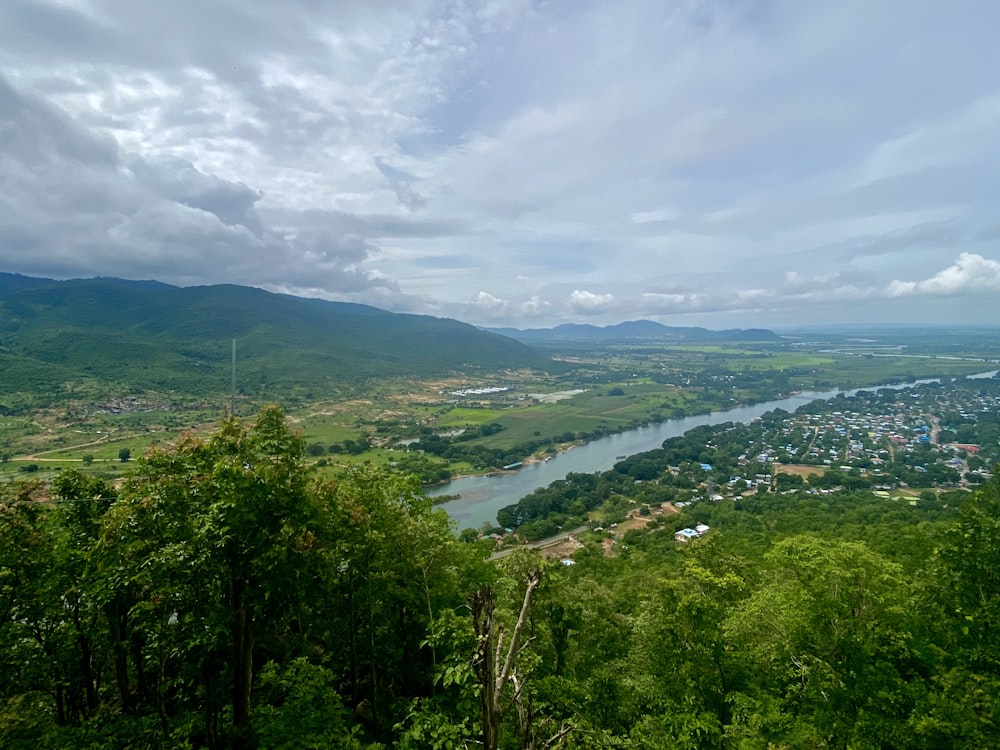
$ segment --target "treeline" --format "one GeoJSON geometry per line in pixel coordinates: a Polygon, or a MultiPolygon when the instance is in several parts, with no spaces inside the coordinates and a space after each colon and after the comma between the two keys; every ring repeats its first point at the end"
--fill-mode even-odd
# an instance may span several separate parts
{"type": "MultiPolygon", "coordinates": [[[[734,502],[688,505],[677,524],[709,523],[707,537],[685,545],[673,540],[673,524],[630,532],[610,557],[596,544],[578,550],[570,567],[524,552],[490,564],[483,546],[458,543],[446,518],[404,477],[364,469],[329,482],[309,473],[302,439],[289,431],[279,411],[268,410],[250,427],[228,420],[207,440],[189,439],[141,458],[120,487],[70,471],[49,488],[31,482],[2,485],[0,499],[0,746],[15,748],[467,748],[578,748],[766,750],[773,748],[979,748],[1000,746],[1000,487],[994,479],[975,494],[957,493],[910,507],[859,492],[828,496],[769,494],[734,502]]],[[[581,505],[600,489],[593,475],[579,484],[581,505]]]]}
{"type": "Polygon", "coordinates": [[[522,445],[507,449],[498,449],[479,444],[471,444],[471,441],[499,433],[504,428],[500,423],[492,422],[466,428],[457,434],[439,434],[428,428],[421,428],[418,441],[407,446],[409,451],[415,451],[438,457],[454,463],[465,462],[477,468],[500,467],[520,460],[545,443],[541,440],[531,445],[522,445]]]}
{"type": "MultiPolygon", "coordinates": [[[[737,461],[750,432],[760,427],[725,423],[721,425],[694,428],[681,436],[666,440],[662,448],[635,454],[617,462],[613,469],[593,474],[571,472],[565,478],[535,491],[498,511],[497,520],[501,527],[515,529],[530,539],[542,538],[562,527],[574,527],[586,522],[588,512],[598,509],[617,494],[638,505],[656,505],[690,497],[699,482],[709,478],[720,484],[727,482],[737,470],[746,472],[747,467],[739,467],[737,461]],[[709,470],[702,469],[702,464],[713,467],[709,470]]],[[[752,464],[750,470],[763,468],[752,464]]]]}
{"type": "Polygon", "coordinates": [[[538,433],[536,437],[505,448],[495,448],[476,440],[496,434],[504,429],[500,423],[490,423],[468,428],[459,434],[451,435],[438,434],[428,428],[421,428],[419,440],[406,446],[410,452],[416,451],[457,463],[465,462],[478,469],[498,468],[517,462],[540,451],[555,452],[555,447],[572,443],[593,441],[616,433],[632,430],[667,418],[657,412],[646,419],[635,419],[615,427],[599,424],[590,430],[566,431],[556,435],[545,436],[538,433]]]}

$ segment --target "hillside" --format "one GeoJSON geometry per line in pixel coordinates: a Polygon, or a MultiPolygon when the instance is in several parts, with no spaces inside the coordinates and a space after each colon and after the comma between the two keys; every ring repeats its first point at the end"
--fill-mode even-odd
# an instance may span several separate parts
{"type": "Polygon", "coordinates": [[[156,282],[103,278],[56,281],[0,273],[0,366],[4,373],[0,394],[30,393],[50,401],[69,390],[97,382],[159,392],[216,393],[229,391],[231,339],[237,339],[239,391],[258,398],[281,400],[290,392],[337,392],[370,379],[399,376],[436,376],[450,373],[545,367],[547,359],[524,344],[451,319],[391,313],[370,306],[299,298],[241,286],[225,285],[180,288],[156,282]]]}
{"type": "MultiPolygon", "coordinates": [[[[250,423],[226,422],[203,440],[184,440],[123,466],[124,483],[68,469],[52,482],[0,482],[0,746],[14,750],[69,748],[338,748],[370,750],[433,748],[635,750],[842,750],[868,748],[967,750],[1000,747],[1000,634],[996,627],[1000,585],[1000,486],[992,479],[975,491],[896,488],[893,493],[831,487],[816,494],[778,482],[743,488],[740,498],[710,501],[670,472],[673,456],[700,458],[708,431],[697,430],[603,474],[575,473],[553,491],[575,488],[573,504],[598,504],[597,516],[565,542],[560,563],[526,548],[487,564],[493,541],[455,536],[445,513],[420,495],[413,480],[366,465],[330,481],[316,474],[296,427],[271,407],[250,423]],[[636,481],[648,469],[662,481],[636,481]]],[[[719,425],[716,457],[736,446],[730,425],[719,425]]],[[[772,412],[764,429],[779,437],[787,412],[772,412]]]]}
{"type": "Polygon", "coordinates": [[[778,341],[782,338],[768,329],[735,329],[716,331],[698,327],[674,327],[647,320],[637,320],[602,327],[586,324],[565,324],[547,329],[535,329],[493,328],[489,331],[528,343],[570,341],[595,341],[652,340],[691,343],[761,341],[778,341]]]}

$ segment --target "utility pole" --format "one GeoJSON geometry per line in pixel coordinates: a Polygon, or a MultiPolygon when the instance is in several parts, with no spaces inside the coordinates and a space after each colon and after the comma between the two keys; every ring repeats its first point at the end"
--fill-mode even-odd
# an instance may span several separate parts
{"type": "Polygon", "coordinates": [[[235,418],[236,380],[236,339],[232,338],[232,352],[231,375],[231,392],[230,415],[231,418],[235,418]]]}

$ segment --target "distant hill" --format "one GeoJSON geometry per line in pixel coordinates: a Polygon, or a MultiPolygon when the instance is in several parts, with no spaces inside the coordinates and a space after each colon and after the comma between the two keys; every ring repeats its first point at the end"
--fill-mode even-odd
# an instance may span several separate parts
{"type": "Polygon", "coordinates": [[[662,340],[685,342],[705,342],[778,341],[782,338],[768,329],[734,329],[715,331],[699,327],[673,327],[647,320],[636,320],[602,327],[585,324],[563,324],[554,328],[521,330],[512,328],[491,328],[486,330],[529,343],[568,341],[662,340]]]}
{"type": "Polygon", "coordinates": [[[514,368],[544,368],[550,361],[523,343],[450,319],[392,313],[365,305],[299,298],[236,285],[177,287],[157,282],[103,278],[57,281],[0,273],[0,393],[48,393],[53,396],[75,384],[112,383],[133,389],[166,392],[217,393],[229,390],[231,339],[237,339],[239,388],[250,395],[282,401],[290,394],[325,393],[385,376],[430,376],[514,368]]]}

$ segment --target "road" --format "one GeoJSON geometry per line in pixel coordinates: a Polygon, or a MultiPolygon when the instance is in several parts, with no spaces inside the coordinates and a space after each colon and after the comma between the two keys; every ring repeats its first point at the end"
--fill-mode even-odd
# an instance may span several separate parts
{"type": "Polygon", "coordinates": [[[585,525],[547,538],[515,547],[506,548],[495,553],[488,558],[491,560],[499,560],[511,554],[516,550],[521,549],[541,549],[565,541],[570,535],[574,535],[589,528],[585,525]]]}

